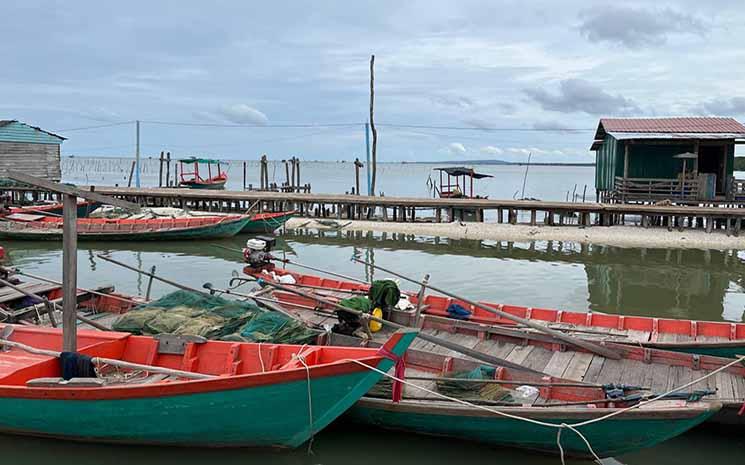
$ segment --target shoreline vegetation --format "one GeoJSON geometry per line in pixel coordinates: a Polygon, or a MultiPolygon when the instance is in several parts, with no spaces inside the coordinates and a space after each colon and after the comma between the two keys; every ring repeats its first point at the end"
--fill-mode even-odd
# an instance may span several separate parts
{"type": "Polygon", "coordinates": [[[707,249],[729,250],[745,248],[745,236],[728,236],[724,233],[707,233],[703,230],[668,231],[660,228],[647,229],[637,226],[595,226],[589,227],[567,226],[546,226],[516,225],[493,223],[467,223],[463,222],[441,223],[401,223],[355,220],[338,220],[335,225],[323,224],[309,218],[295,217],[286,222],[286,229],[300,229],[369,231],[476,240],[503,240],[519,242],[540,241],[561,241],[624,247],[660,248],[707,249]]]}

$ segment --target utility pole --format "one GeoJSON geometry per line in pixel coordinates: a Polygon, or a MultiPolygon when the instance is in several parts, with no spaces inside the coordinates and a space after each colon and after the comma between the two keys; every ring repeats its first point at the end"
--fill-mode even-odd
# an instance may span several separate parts
{"type": "Polygon", "coordinates": [[[377,139],[377,132],[374,123],[374,64],[375,56],[371,54],[370,65],[370,119],[369,117],[370,128],[372,132],[372,147],[371,168],[372,172],[370,186],[370,195],[375,195],[377,161],[376,157],[377,139]]]}
{"type": "Polygon", "coordinates": [[[137,188],[141,188],[140,181],[140,122],[138,119],[136,122],[136,146],[135,163],[136,167],[135,168],[135,184],[137,188]]]}
{"type": "Polygon", "coordinates": [[[369,123],[365,123],[365,135],[366,145],[367,179],[367,195],[372,197],[373,193],[372,188],[371,165],[370,158],[371,158],[370,147],[370,128],[369,123]]]}

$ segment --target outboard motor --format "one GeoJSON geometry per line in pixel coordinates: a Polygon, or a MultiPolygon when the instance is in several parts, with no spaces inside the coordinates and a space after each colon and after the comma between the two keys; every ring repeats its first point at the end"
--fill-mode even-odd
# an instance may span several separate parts
{"type": "Polygon", "coordinates": [[[251,268],[258,269],[273,269],[271,250],[276,243],[276,239],[272,237],[258,236],[254,238],[250,239],[246,242],[246,246],[243,250],[244,258],[251,268]]]}

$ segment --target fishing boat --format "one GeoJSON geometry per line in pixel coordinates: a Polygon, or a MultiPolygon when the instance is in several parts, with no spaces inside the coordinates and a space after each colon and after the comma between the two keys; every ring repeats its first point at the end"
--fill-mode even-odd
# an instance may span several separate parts
{"type": "Polygon", "coordinates": [[[679,435],[708,419],[720,409],[720,403],[683,399],[663,400],[621,412],[639,401],[638,394],[627,395],[625,400],[608,401],[608,391],[617,387],[587,385],[553,377],[542,377],[506,368],[490,368],[466,359],[411,349],[406,353],[404,379],[408,384],[401,387],[399,397],[394,399],[393,389],[374,388],[350,409],[345,418],[364,425],[414,433],[454,438],[497,446],[535,450],[560,455],[557,439],[566,455],[592,459],[594,453],[601,458],[611,457],[652,446],[679,435]],[[576,427],[576,432],[565,427],[559,439],[557,425],[584,425],[576,427]],[[536,394],[524,396],[526,386],[531,387],[536,394]],[[437,394],[458,399],[452,401],[437,394]],[[458,372],[462,377],[449,378],[458,372]]]}
{"type": "Polygon", "coordinates": [[[0,430],[5,433],[50,437],[89,442],[225,447],[276,447],[293,448],[303,444],[349,408],[380,379],[381,375],[367,367],[386,371],[395,363],[390,359],[402,356],[416,332],[395,333],[381,349],[321,347],[188,340],[166,343],[156,338],[122,333],[80,330],[77,336],[78,353],[92,358],[81,361],[96,365],[98,377],[73,377],[68,380],[61,379],[69,368],[61,366],[59,350],[62,345],[62,332],[57,329],[2,325],[4,351],[0,353],[0,430]]]}
{"type": "MultiPolygon", "coordinates": [[[[27,214],[36,215],[40,214],[44,215],[59,216],[63,215],[63,207],[62,203],[50,203],[48,204],[32,205],[16,207],[12,207],[8,210],[10,214],[27,214]]],[[[80,199],[77,203],[77,218],[84,218],[90,216],[88,215],[102,205],[100,202],[91,201],[80,199]]]]}
{"type": "Polygon", "coordinates": [[[243,233],[270,233],[282,227],[297,212],[294,211],[260,213],[252,215],[250,220],[241,231],[243,233]]]}
{"type": "MultiPolygon", "coordinates": [[[[594,312],[581,312],[518,306],[485,302],[478,302],[486,306],[560,330],[588,340],[602,341],[682,352],[731,358],[745,353],[745,323],[704,321],[609,314],[594,312]]],[[[429,294],[422,297],[421,314],[453,321],[463,321],[479,324],[497,325],[512,328],[519,326],[512,321],[456,299],[429,294]],[[467,312],[459,315],[453,313],[454,304],[467,312]]],[[[290,274],[298,284],[323,288],[329,290],[354,290],[367,292],[370,285],[354,282],[331,279],[274,268],[274,273],[278,275],[290,274]]],[[[403,324],[408,324],[415,315],[403,312],[396,315],[403,324]]],[[[413,306],[417,306],[419,299],[418,293],[405,293],[413,306]]],[[[263,276],[260,271],[246,267],[246,273],[259,277],[263,276]]]]}
{"type": "MultiPolygon", "coordinates": [[[[625,344],[597,339],[593,341],[616,353],[616,358],[610,358],[585,350],[529,328],[456,319],[429,313],[427,308],[421,307],[421,315],[415,319],[416,310],[391,310],[386,318],[391,321],[420,328],[420,334],[450,339],[477,352],[553,376],[578,381],[601,384],[619,383],[648,387],[658,394],[706,376],[716,370],[723,369],[712,376],[698,382],[690,389],[711,392],[711,400],[722,402],[722,409],[709,420],[724,424],[745,425],[745,366],[730,359],[714,356],[671,351],[634,344],[625,344]]],[[[338,318],[327,305],[319,304],[318,299],[300,296],[293,292],[275,289],[270,293],[261,296],[275,300],[284,309],[294,312],[303,320],[320,327],[328,326],[338,318]]],[[[291,273],[295,282],[286,288],[300,289],[310,295],[320,296],[327,301],[343,299],[366,292],[366,284],[320,279],[315,280],[303,279],[301,274],[291,273]]],[[[439,348],[428,342],[416,341],[411,348],[458,356],[455,351],[439,348]]],[[[275,269],[273,275],[262,272],[256,274],[268,287],[287,271],[275,269]]],[[[386,331],[382,330],[372,338],[385,337],[386,331]]],[[[245,269],[249,273],[256,273],[256,269],[245,269]]],[[[575,337],[584,333],[569,333],[575,337]]],[[[409,297],[415,305],[417,299],[409,297]]]]}
{"type": "Polygon", "coordinates": [[[179,187],[194,189],[224,189],[227,179],[227,173],[221,170],[221,161],[217,160],[192,157],[191,158],[178,160],[180,168],[180,178],[179,187]],[[207,164],[207,178],[200,176],[199,164],[207,164]],[[212,165],[216,165],[216,173],[213,177],[212,170],[212,165]]]}
{"type": "MultiPolygon", "coordinates": [[[[130,241],[173,240],[191,240],[225,238],[238,234],[250,220],[250,216],[240,215],[225,215],[223,216],[209,216],[170,218],[138,219],[128,218],[121,219],[93,218],[78,219],[77,224],[78,240],[130,241]]],[[[0,222],[0,238],[15,240],[62,240],[62,218],[37,215],[25,215],[21,218],[11,215],[7,218],[15,221],[0,222]],[[31,220],[28,216],[35,216],[31,220]]]]}

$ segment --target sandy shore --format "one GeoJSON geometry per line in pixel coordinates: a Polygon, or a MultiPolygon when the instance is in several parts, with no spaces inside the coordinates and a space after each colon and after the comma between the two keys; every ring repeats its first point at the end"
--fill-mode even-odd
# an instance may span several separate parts
{"type": "MultiPolygon", "coordinates": [[[[515,225],[491,223],[404,223],[352,220],[341,220],[337,223],[343,226],[343,230],[384,232],[443,237],[458,239],[524,241],[545,241],[549,240],[610,245],[624,247],[722,249],[745,249],[745,233],[739,237],[728,236],[723,232],[706,233],[702,230],[669,231],[664,228],[652,228],[646,229],[636,226],[619,226],[605,227],[597,226],[582,228],[575,226],[543,226],[515,225]]],[[[300,227],[331,230],[336,228],[323,225],[309,218],[293,218],[287,222],[286,227],[291,229],[300,227]]]]}

